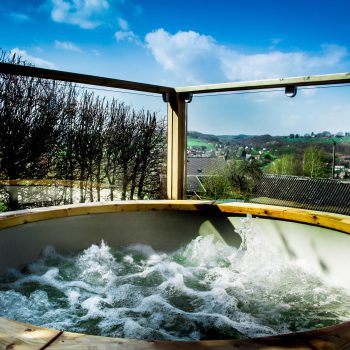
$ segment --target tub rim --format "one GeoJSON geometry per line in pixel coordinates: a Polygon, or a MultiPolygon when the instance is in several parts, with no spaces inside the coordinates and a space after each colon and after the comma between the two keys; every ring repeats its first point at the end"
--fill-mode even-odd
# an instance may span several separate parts
{"type": "Polygon", "coordinates": [[[131,201],[123,201],[101,202],[86,203],[36,208],[0,213],[0,229],[3,229],[23,224],[51,219],[93,214],[120,212],[141,211],[202,211],[207,212],[211,210],[218,212],[239,215],[243,215],[250,214],[257,217],[264,217],[313,225],[336,230],[350,235],[350,216],[326,212],[288,207],[267,205],[263,204],[236,202],[222,203],[215,201],[187,200],[133,200],[131,201]]]}
{"type": "MultiPolygon", "coordinates": [[[[55,330],[0,318],[0,345],[4,345],[4,349],[15,349],[17,345],[26,349],[67,349],[73,347],[79,349],[101,349],[105,348],[132,349],[230,349],[237,346],[241,349],[290,349],[293,345],[297,350],[318,349],[346,349],[346,344],[350,345],[350,321],[329,327],[304,332],[290,333],[282,335],[238,340],[167,341],[152,341],[96,336],[55,330]]],[[[243,216],[242,215],[250,214],[257,217],[263,217],[323,227],[350,234],[350,217],[343,215],[310,210],[239,202],[221,203],[213,201],[165,200],[145,201],[118,201],[102,203],[91,203],[39,208],[0,213],[0,230],[23,224],[45,220],[75,216],[105,213],[140,211],[191,211],[218,212],[243,216]]]]}

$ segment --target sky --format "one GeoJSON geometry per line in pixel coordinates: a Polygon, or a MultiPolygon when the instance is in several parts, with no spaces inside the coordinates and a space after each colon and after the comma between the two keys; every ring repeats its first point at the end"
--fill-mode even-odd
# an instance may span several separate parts
{"type": "MultiPolygon", "coordinates": [[[[0,47],[8,52],[14,53],[40,67],[62,70],[176,87],[190,85],[348,72],[350,71],[350,27],[348,23],[350,0],[189,0],[185,1],[137,0],[0,0],[0,47]]],[[[350,85],[324,89],[299,89],[297,96],[290,100],[281,90],[244,94],[231,94],[195,96],[189,105],[188,129],[213,134],[260,134],[283,135],[291,133],[298,133],[350,131],[350,85]]],[[[99,92],[116,97],[137,108],[151,109],[162,115],[166,115],[166,107],[160,96],[144,96],[115,92],[99,92]]]]}

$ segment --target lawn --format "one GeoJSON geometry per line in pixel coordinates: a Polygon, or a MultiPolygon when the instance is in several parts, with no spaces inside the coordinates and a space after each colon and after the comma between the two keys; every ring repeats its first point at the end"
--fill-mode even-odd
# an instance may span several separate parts
{"type": "Polygon", "coordinates": [[[187,144],[188,148],[199,147],[204,147],[207,149],[211,150],[215,150],[215,146],[213,143],[209,143],[205,141],[198,139],[196,139],[188,137],[187,140],[187,144]]]}

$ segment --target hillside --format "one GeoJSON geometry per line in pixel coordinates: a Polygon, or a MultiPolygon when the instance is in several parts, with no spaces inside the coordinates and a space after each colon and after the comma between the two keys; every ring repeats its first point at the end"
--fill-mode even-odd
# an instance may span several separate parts
{"type": "Polygon", "coordinates": [[[336,142],[338,148],[340,148],[341,153],[350,153],[350,136],[319,136],[315,137],[307,136],[300,137],[300,136],[295,137],[287,136],[272,136],[267,134],[263,135],[247,135],[243,134],[235,135],[218,135],[206,134],[194,131],[188,131],[188,143],[189,147],[196,146],[204,146],[209,149],[212,149],[214,144],[221,144],[227,146],[237,146],[260,147],[265,147],[273,145],[281,147],[304,148],[311,144],[315,145],[319,144],[323,148],[328,148],[333,145],[333,142],[336,142]]]}
{"type": "Polygon", "coordinates": [[[210,135],[197,132],[188,132],[188,157],[223,157],[234,160],[255,159],[263,171],[277,173],[292,175],[300,175],[305,174],[305,155],[313,149],[318,155],[323,177],[330,177],[332,173],[332,164],[337,167],[337,172],[341,173],[345,173],[345,177],[350,176],[350,138],[349,133],[343,134],[332,135],[328,132],[301,136],[297,134],[291,134],[287,136],[255,135],[210,135]],[[333,162],[333,155],[335,145],[335,162],[333,162]]]}

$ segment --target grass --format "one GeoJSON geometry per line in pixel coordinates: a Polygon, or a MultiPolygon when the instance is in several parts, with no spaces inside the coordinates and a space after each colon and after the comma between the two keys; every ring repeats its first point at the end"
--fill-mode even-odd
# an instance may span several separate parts
{"type": "Polygon", "coordinates": [[[199,147],[204,147],[209,150],[215,150],[215,145],[211,143],[206,142],[202,140],[196,139],[189,137],[188,136],[187,141],[188,148],[199,147]]]}

